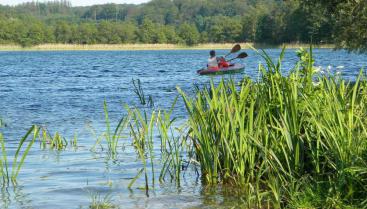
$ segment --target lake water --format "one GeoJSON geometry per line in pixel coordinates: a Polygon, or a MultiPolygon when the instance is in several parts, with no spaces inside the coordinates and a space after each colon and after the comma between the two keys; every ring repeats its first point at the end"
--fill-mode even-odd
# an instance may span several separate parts
{"type": "MultiPolygon", "coordinates": [[[[0,208],[88,208],[91,203],[93,194],[108,195],[113,203],[122,208],[196,208],[201,207],[212,208],[234,206],[240,206],[238,198],[226,195],[226,189],[217,187],[215,191],[202,186],[194,171],[186,171],[179,187],[173,183],[156,184],[155,189],[149,192],[149,197],[139,187],[144,185],[143,178],[138,179],[131,190],[126,187],[142,166],[135,153],[129,146],[129,141],[125,142],[125,149],[120,151],[118,157],[114,160],[108,159],[104,152],[91,152],[90,150],[97,139],[91,134],[91,126],[100,135],[104,130],[103,100],[107,102],[111,120],[115,124],[124,113],[123,105],[128,104],[132,106],[140,104],[133,90],[132,79],[140,79],[146,95],[152,96],[156,106],[164,109],[170,107],[177,94],[176,85],[188,93],[192,92],[194,84],[201,85],[208,83],[212,77],[196,75],[196,70],[204,66],[209,52],[202,50],[179,50],[177,51],[80,51],[48,52],[0,52],[0,117],[7,126],[0,129],[7,141],[9,159],[13,155],[19,140],[32,124],[42,125],[52,132],[58,131],[69,140],[77,133],[78,141],[78,148],[68,148],[63,151],[54,151],[47,149],[41,149],[38,142],[34,143],[18,178],[18,185],[2,188],[0,196],[0,208]]],[[[367,66],[367,55],[350,54],[344,51],[334,51],[327,49],[314,49],[316,65],[333,73],[340,71],[345,78],[353,80],[359,73],[360,69],[367,66]]],[[[232,75],[235,80],[241,80],[245,75],[257,80],[259,63],[263,63],[262,58],[252,51],[248,49],[249,58],[238,61],[246,65],[245,73],[232,75]]],[[[298,60],[294,50],[287,50],[282,66],[285,72],[291,69],[298,60]]],[[[175,116],[183,120],[187,117],[182,101],[179,100],[174,111],[175,116]]],[[[277,58],[280,52],[279,48],[266,50],[272,57],[277,58]]],[[[218,81],[223,76],[215,76],[213,80],[218,81]]],[[[218,51],[219,55],[227,51],[218,51]]]]}

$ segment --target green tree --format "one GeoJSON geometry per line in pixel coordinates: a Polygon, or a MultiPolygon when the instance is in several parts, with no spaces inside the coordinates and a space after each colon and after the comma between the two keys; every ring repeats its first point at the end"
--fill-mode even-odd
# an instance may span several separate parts
{"type": "Polygon", "coordinates": [[[135,24],[127,22],[123,22],[125,23],[120,23],[116,25],[116,31],[121,40],[122,43],[133,43],[137,41],[137,37],[136,34],[138,30],[137,26],[135,24]]]}
{"type": "Polygon", "coordinates": [[[167,43],[176,44],[182,42],[182,40],[178,35],[174,26],[165,26],[163,29],[166,37],[167,39],[167,43]]]}
{"type": "Polygon", "coordinates": [[[267,14],[263,16],[259,19],[257,28],[256,33],[255,41],[259,43],[264,43],[262,42],[269,43],[276,43],[276,40],[274,39],[275,35],[273,32],[274,32],[274,27],[276,27],[276,24],[274,18],[267,14]]]}
{"type": "Polygon", "coordinates": [[[108,44],[117,44],[122,42],[120,37],[117,32],[117,28],[116,23],[114,23],[107,21],[101,21],[98,26],[98,30],[97,41],[98,39],[99,43],[108,44]]]}
{"type": "Polygon", "coordinates": [[[145,43],[153,43],[155,26],[153,22],[151,20],[145,19],[144,18],[142,25],[141,23],[140,29],[138,33],[139,38],[140,42],[145,43]]]}
{"type": "Polygon", "coordinates": [[[208,41],[213,42],[236,42],[240,40],[241,38],[242,30],[242,26],[240,18],[236,17],[237,18],[231,17],[220,16],[216,16],[214,17],[206,18],[205,20],[205,24],[204,31],[206,31],[208,35],[208,41]]]}
{"type": "Polygon", "coordinates": [[[195,25],[190,24],[186,23],[185,23],[181,25],[178,30],[180,32],[178,32],[180,37],[185,43],[185,44],[189,45],[193,45],[198,44],[200,39],[200,35],[195,25]]]}
{"type": "Polygon", "coordinates": [[[332,36],[335,44],[340,48],[346,48],[352,51],[367,52],[367,1],[365,0],[346,1],[338,0],[325,0],[321,1],[313,0],[302,0],[303,6],[310,11],[313,10],[317,10],[322,12],[324,16],[330,16],[336,19],[331,28],[333,28],[333,32],[332,36]]]}
{"type": "Polygon", "coordinates": [[[95,24],[91,23],[81,23],[78,27],[77,32],[77,36],[76,38],[78,43],[81,44],[95,44],[97,41],[97,37],[98,32],[95,24]]]}
{"type": "Polygon", "coordinates": [[[143,43],[167,43],[168,40],[167,39],[165,32],[165,26],[160,24],[155,23],[152,21],[148,19],[144,19],[139,31],[139,40],[143,43]]]}
{"type": "Polygon", "coordinates": [[[55,39],[57,43],[63,43],[65,44],[74,42],[72,41],[73,37],[73,27],[68,24],[68,23],[64,21],[61,21],[56,24],[54,32],[55,39]]]}
{"type": "Polygon", "coordinates": [[[18,42],[21,46],[25,47],[29,46],[36,45],[43,43],[45,43],[46,38],[45,33],[47,31],[45,25],[38,21],[28,21],[30,22],[25,22],[23,26],[21,27],[25,29],[19,38],[18,42]]]}

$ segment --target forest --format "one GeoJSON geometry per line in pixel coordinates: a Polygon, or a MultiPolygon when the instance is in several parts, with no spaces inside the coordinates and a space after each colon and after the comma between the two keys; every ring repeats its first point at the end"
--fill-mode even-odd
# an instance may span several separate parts
{"type": "Polygon", "coordinates": [[[83,7],[73,7],[69,1],[63,0],[45,2],[32,2],[11,6],[0,5],[0,44],[18,44],[24,46],[29,46],[47,43],[82,44],[111,44],[134,43],[165,43],[194,45],[200,43],[219,43],[248,42],[270,44],[293,43],[311,43],[319,44],[328,43],[335,44],[339,47],[361,50],[366,50],[366,30],[367,16],[366,1],[350,5],[337,0],[322,1],[308,0],[228,0],[224,1],[216,0],[153,0],[147,3],[138,5],[130,4],[108,4],[83,7]],[[351,30],[343,31],[346,26],[351,30]],[[340,7],[344,10],[335,10],[340,7]]]}

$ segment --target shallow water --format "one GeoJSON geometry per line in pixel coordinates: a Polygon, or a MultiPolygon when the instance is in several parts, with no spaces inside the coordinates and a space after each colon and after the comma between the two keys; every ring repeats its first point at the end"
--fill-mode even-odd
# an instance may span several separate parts
{"type": "MultiPolygon", "coordinates": [[[[37,142],[33,147],[18,178],[18,186],[3,189],[0,195],[0,208],[87,208],[91,202],[91,193],[97,193],[103,196],[110,195],[113,203],[123,208],[165,208],[216,207],[240,204],[236,198],[224,195],[220,188],[215,192],[208,192],[207,188],[203,187],[194,172],[186,171],[179,188],[174,183],[156,184],[154,191],[149,191],[149,197],[138,187],[144,185],[141,177],[130,191],[126,186],[142,166],[135,153],[129,146],[129,142],[124,143],[125,149],[120,151],[116,160],[108,160],[102,152],[95,153],[90,151],[96,140],[89,128],[94,128],[98,134],[104,130],[103,100],[107,101],[111,120],[115,123],[124,113],[123,104],[138,105],[138,100],[132,89],[132,79],[141,79],[145,95],[152,96],[157,107],[168,108],[177,95],[176,86],[190,93],[194,84],[203,85],[210,81],[211,76],[198,76],[195,71],[205,64],[208,52],[201,50],[183,50],[181,51],[82,51],[48,52],[0,52],[0,116],[7,126],[0,129],[7,140],[9,157],[13,154],[18,141],[32,124],[38,124],[46,127],[52,132],[59,131],[68,139],[72,138],[76,133],[78,137],[78,149],[69,148],[60,152],[40,149],[37,142]]],[[[367,55],[348,54],[344,51],[334,51],[327,49],[315,49],[314,54],[317,66],[335,73],[339,70],[345,78],[352,80],[358,75],[360,69],[367,66],[367,55]]],[[[230,76],[239,81],[246,75],[256,80],[258,76],[258,64],[264,61],[252,51],[248,51],[249,57],[241,61],[247,66],[244,73],[230,76]]],[[[287,50],[282,67],[286,73],[292,68],[297,60],[294,50],[287,50]]],[[[179,100],[174,112],[177,117],[185,119],[186,115],[182,101],[179,100]]],[[[272,57],[277,58],[280,52],[279,48],[266,50],[272,57]]],[[[223,77],[213,77],[216,82],[223,77]]],[[[217,54],[225,54],[224,50],[217,54]]]]}

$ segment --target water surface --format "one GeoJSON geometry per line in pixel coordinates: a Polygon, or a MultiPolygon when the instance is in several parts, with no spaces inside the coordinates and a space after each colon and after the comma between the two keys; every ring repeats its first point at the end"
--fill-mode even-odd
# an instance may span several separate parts
{"type": "MultiPolygon", "coordinates": [[[[195,71],[204,66],[209,51],[199,50],[179,50],[177,51],[75,51],[53,52],[0,52],[0,116],[7,125],[1,131],[7,140],[9,156],[13,154],[19,139],[32,124],[42,125],[52,132],[59,131],[68,139],[77,134],[79,140],[77,149],[67,149],[61,152],[40,149],[37,142],[33,147],[20,174],[17,187],[4,188],[0,195],[0,204],[2,208],[88,208],[91,201],[91,193],[111,196],[112,202],[123,208],[159,208],[224,207],[241,205],[237,198],[225,195],[225,189],[218,188],[214,193],[202,186],[194,171],[187,171],[179,187],[173,183],[157,184],[154,191],[150,191],[149,196],[138,187],[143,185],[143,179],[139,179],[131,191],[126,186],[142,166],[128,141],[115,160],[109,160],[104,153],[90,151],[96,139],[90,132],[92,126],[98,134],[104,130],[103,100],[107,101],[111,119],[115,123],[124,113],[123,104],[138,105],[138,100],[132,89],[131,79],[140,79],[146,95],[152,96],[157,107],[169,108],[177,94],[176,85],[188,93],[192,92],[194,84],[205,85],[213,77],[207,76],[198,76],[195,71]]],[[[340,71],[345,78],[353,80],[362,68],[367,66],[367,55],[349,54],[344,51],[334,51],[327,49],[315,49],[314,54],[317,65],[333,73],[340,71]]],[[[264,61],[252,51],[248,51],[249,57],[240,61],[246,65],[245,73],[232,75],[235,80],[240,80],[245,76],[258,79],[258,65],[264,61]]],[[[285,73],[292,69],[297,59],[294,50],[287,50],[282,67],[285,73]]],[[[188,116],[180,99],[175,109],[175,115],[183,120],[188,116]]],[[[279,56],[280,49],[266,50],[275,59],[279,56]]],[[[216,76],[214,80],[219,81],[223,76],[216,76]]],[[[219,51],[218,54],[226,54],[226,51],[219,51]]]]}

